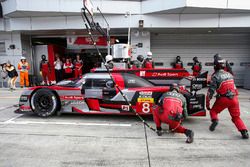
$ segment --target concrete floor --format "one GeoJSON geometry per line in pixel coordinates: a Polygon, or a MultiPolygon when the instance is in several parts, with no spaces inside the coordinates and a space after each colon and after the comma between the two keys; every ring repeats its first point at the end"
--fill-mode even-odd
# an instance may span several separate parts
{"type": "MultiPolygon", "coordinates": [[[[185,135],[175,134],[165,134],[159,138],[155,133],[147,129],[149,153],[149,158],[147,152],[144,127],[134,116],[112,116],[78,115],[63,115],[59,117],[55,116],[47,119],[40,118],[34,115],[20,115],[13,112],[15,108],[5,108],[17,103],[21,90],[10,92],[5,89],[0,89],[0,167],[46,167],[105,166],[114,167],[118,166],[131,167],[149,166],[149,159],[150,159],[152,167],[178,166],[234,166],[232,167],[249,166],[250,162],[250,140],[242,140],[240,135],[232,123],[229,115],[226,109],[220,116],[220,123],[215,132],[211,132],[207,129],[210,124],[209,117],[197,118],[190,118],[184,122],[185,126],[194,130],[195,134],[195,140],[193,144],[185,144],[185,135]]],[[[240,89],[240,101],[242,117],[249,128],[250,126],[250,91],[240,89]]],[[[154,124],[150,117],[145,119],[153,126],[154,124]]]]}

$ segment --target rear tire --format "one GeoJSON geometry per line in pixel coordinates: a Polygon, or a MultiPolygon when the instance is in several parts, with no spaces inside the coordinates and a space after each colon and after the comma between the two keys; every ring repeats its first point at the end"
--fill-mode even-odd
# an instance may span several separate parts
{"type": "Polygon", "coordinates": [[[43,117],[48,117],[52,115],[56,112],[59,105],[59,102],[55,94],[51,90],[47,89],[40,89],[34,93],[31,98],[31,107],[35,114],[36,113],[38,116],[43,117]]]}

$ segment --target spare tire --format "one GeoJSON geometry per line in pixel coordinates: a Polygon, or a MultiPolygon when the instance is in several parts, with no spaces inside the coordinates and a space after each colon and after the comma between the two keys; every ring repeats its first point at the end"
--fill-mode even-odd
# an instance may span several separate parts
{"type": "Polygon", "coordinates": [[[36,113],[38,116],[43,117],[47,117],[53,115],[56,111],[58,107],[59,103],[57,98],[56,96],[51,90],[47,89],[39,89],[32,95],[31,100],[31,107],[35,114],[36,113]]]}

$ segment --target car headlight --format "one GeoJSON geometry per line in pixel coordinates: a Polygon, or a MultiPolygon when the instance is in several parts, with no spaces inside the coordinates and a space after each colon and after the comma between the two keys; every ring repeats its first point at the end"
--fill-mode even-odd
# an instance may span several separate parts
{"type": "Polygon", "coordinates": [[[26,95],[22,95],[20,98],[21,103],[22,102],[24,102],[28,101],[28,96],[26,95]]]}

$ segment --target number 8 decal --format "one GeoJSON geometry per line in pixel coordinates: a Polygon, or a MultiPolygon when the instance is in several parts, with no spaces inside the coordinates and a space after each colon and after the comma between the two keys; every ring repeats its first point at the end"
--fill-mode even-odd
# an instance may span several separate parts
{"type": "Polygon", "coordinates": [[[142,106],[142,111],[145,113],[149,113],[150,111],[150,104],[148,103],[143,103],[142,106]]]}

